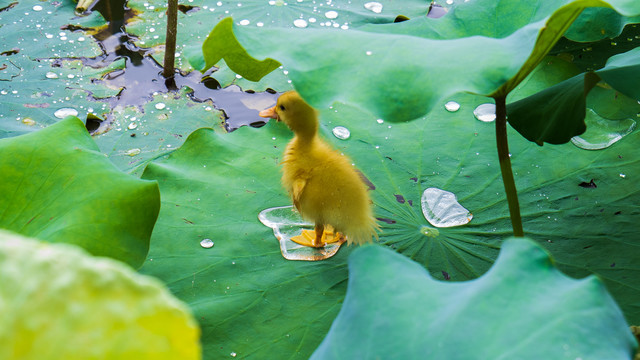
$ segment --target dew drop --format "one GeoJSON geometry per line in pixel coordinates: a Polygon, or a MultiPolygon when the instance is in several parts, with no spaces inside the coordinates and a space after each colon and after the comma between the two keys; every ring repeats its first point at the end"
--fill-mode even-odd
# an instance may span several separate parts
{"type": "Polygon", "coordinates": [[[332,132],[336,138],[343,140],[349,139],[350,135],[350,131],[345,127],[341,126],[337,126],[332,129],[332,132]]]}
{"type": "Polygon", "coordinates": [[[338,13],[335,11],[328,11],[325,13],[325,17],[329,19],[336,19],[338,17],[338,13]]]}
{"type": "Polygon", "coordinates": [[[384,122],[384,120],[382,119],[378,119],[375,121],[379,124],[385,123],[384,122]]]}
{"type": "Polygon", "coordinates": [[[39,5],[35,5],[31,8],[35,11],[39,11],[43,10],[43,7],[39,5]]]}
{"type": "Polygon", "coordinates": [[[626,174],[621,173],[618,175],[622,178],[626,178],[626,174]]]}
{"type": "Polygon", "coordinates": [[[248,19],[244,19],[240,21],[239,24],[245,26],[250,24],[250,21],[248,19]]]}
{"type": "Polygon", "coordinates": [[[124,154],[132,157],[137,155],[141,153],[141,149],[137,148],[132,148],[134,149],[127,150],[124,154]]]}
{"type": "Polygon", "coordinates": [[[444,105],[446,110],[450,112],[455,112],[459,110],[461,106],[460,104],[454,101],[449,101],[444,105]]]}
{"type": "Polygon", "coordinates": [[[68,116],[77,116],[79,112],[75,109],[71,108],[62,108],[60,109],[59,109],[54,112],[54,116],[61,119],[65,118],[68,116]]]}
{"type": "Polygon", "coordinates": [[[236,357],[238,355],[234,352],[232,352],[229,354],[233,357],[236,357]]]}
{"type": "Polygon", "coordinates": [[[495,110],[495,104],[491,103],[486,103],[478,106],[473,112],[474,116],[479,120],[485,122],[490,122],[495,121],[496,117],[495,110]]]}
{"type": "Polygon", "coordinates": [[[306,21],[303,19],[297,19],[293,21],[294,26],[300,28],[306,28],[308,25],[307,21],[306,21]]]}
{"type": "MultiPolygon", "coordinates": [[[[32,126],[36,124],[36,123],[33,119],[29,118],[23,118],[22,121],[25,125],[32,126]]],[[[621,175],[623,178],[622,174],[621,175]]]]}
{"type": "Polygon", "coordinates": [[[136,128],[137,128],[138,124],[136,122],[132,122],[128,125],[128,129],[132,130],[136,128]]]}
{"type": "Polygon", "coordinates": [[[372,55],[372,51],[366,51],[366,55],[368,56],[372,55]]]}
{"type": "Polygon", "coordinates": [[[214,246],[214,242],[210,239],[206,238],[201,241],[200,244],[203,248],[212,248],[214,246]]]}
{"type": "Polygon", "coordinates": [[[383,6],[381,3],[377,2],[369,2],[364,4],[364,8],[378,14],[382,12],[383,6]]]}
{"type": "Polygon", "coordinates": [[[57,79],[58,77],[58,75],[56,73],[52,72],[48,72],[45,74],[46,78],[51,79],[57,79]]]}
{"type": "Polygon", "coordinates": [[[166,104],[162,103],[157,103],[156,105],[155,103],[155,108],[159,110],[161,110],[165,108],[166,106],[166,104]]]}

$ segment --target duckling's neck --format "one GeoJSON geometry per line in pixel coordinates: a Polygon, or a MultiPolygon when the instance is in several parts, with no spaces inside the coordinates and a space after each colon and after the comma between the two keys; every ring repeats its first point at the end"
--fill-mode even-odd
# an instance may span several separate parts
{"type": "Polygon", "coordinates": [[[314,110],[308,114],[303,115],[303,118],[299,118],[294,124],[290,124],[290,127],[301,144],[306,143],[310,143],[317,137],[318,127],[318,120],[316,112],[314,110]]]}

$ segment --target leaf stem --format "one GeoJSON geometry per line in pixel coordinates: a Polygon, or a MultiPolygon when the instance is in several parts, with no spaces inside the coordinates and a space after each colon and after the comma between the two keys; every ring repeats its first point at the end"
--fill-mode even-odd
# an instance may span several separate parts
{"type": "Polygon", "coordinates": [[[517,191],[513,175],[509,153],[507,133],[506,104],[506,96],[499,96],[494,98],[496,105],[496,136],[497,148],[503,182],[505,189],[514,235],[517,237],[523,237],[524,235],[518,200],[517,191]]]}
{"type": "Polygon", "coordinates": [[[163,76],[167,79],[171,79],[174,77],[175,69],[174,65],[175,61],[176,40],[177,28],[177,14],[178,0],[168,0],[167,19],[166,41],[164,61],[164,69],[163,76]]]}

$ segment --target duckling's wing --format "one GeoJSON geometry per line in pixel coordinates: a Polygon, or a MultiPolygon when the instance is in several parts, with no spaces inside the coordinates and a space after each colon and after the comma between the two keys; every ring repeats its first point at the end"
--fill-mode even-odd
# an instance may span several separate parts
{"type": "Polygon", "coordinates": [[[299,212],[300,210],[300,198],[302,194],[307,183],[307,180],[303,178],[299,178],[295,179],[292,185],[292,191],[291,195],[293,200],[294,205],[299,212]]]}

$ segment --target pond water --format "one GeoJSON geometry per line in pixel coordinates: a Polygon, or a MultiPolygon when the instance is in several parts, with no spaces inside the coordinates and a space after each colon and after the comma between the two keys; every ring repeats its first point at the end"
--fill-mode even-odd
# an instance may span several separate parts
{"type": "MultiPolygon", "coordinates": [[[[116,1],[98,1],[86,11],[99,11],[109,23],[108,27],[94,35],[104,53],[96,57],[80,59],[84,65],[94,68],[106,68],[114,62],[123,59],[126,67],[108,73],[95,83],[101,83],[111,88],[122,88],[117,96],[104,98],[94,97],[94,101],[107,102],[113,107],[140,106],[152,100],[155,94],[173,91],[186,87],[190,89],[189,96],[192,101],[199,103],[211,101],[214,107],[224,112],[226,131],[232,131],[242,126],[260,127],[266,124],[265,119],[258,116],[258,111],[275,102],[278,93],[269,89],[263,92],[244,91],[234,85],[224,88],[211,76],[211,71],[204,74],[194,71],[186,73],[177,70],[174,78],[168,80],[162,75],[163,67],[151,56],[153,49],[137,47],[134,43],[135,38],[126,32],[127,21],[135,16],[135,12],[128,8],[124,0],[116,1]]],[[[107,118],[105,123],[96,127],[93,123],[91,131],[103,130],[112,119],[107,118]]],[[[189,11],[189,7],[181,6],[180,10],[184,12],[189,11]]],[[[55,61],[60,62],[70,59],[62,58],[55,61]]]]}

